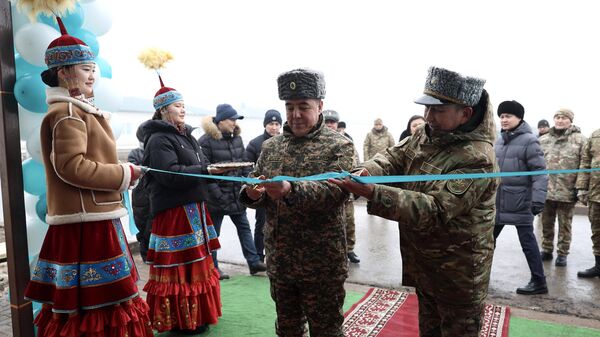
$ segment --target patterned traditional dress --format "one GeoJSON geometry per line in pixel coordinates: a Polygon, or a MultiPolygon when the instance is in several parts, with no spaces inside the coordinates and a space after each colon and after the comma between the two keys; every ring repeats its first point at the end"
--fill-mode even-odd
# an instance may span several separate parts
{"type": "Polygon", "coordinates": [[[152,223],[152,230],[147,258],[147,263],[151,264],[149,281],[143,289],[148,293],[147,300],[150,307],[150,315],[154,328],[160,332],[175,329],[193,330],[205,324],[216,324],[221,312],[219,274],[214,266],[210,252],[221,247],[209,215],[203,203],[192,203],[182,206],[172,208],[157,214],[152,223]]]}
{"type": "Polygon", "coordinates": [[[38,336],[112,336],[153,336],[148,320],[148,306],[139,296],[136,284],[138,274],[130,253],[120,220],[116,219],[49,226],[38,260],[25,294],[27,298],[45,304],[34,322],[38,327],[38,336]]]}

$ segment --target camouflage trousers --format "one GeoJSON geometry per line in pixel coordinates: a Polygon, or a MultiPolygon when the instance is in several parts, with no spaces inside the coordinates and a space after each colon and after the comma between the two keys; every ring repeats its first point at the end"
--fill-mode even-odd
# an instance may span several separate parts
{"type": "Polygon", "coordinates": [[[542,216],[542,251],[548,253],[552,253],[554,249],[555,220],[558,215],[558,232],[557,253],[564,256],[568,255],[570,247],[572,235],[571,228],[575,203],[573,202],[557,202],[559,201],[546,200],[542,216]]]}
{"type": "Polygon", "coordinates": [[[297,281],[287,282],[278,282],[271,279],[270,292],[276,306],[277,317],[275,326],[277,335],[281,337],[301,337],[308,336],[308,330],[311,337],[321,336],[326,337],[343,337],[342,325],[344,320],[343,313],[343,305],[345,296],[344,281],[327,281],[318,283],[297,281]]]}
{"type": "Polygon", "coordinates": [[[590,201],[588,207],[588,214],[589,220],[591,224],[592,236],[591,236],[593,248],[593,254],[596,256],[600,256],[600,202],[594,202],[590,201]]]}
{"type": "Polygon", "coordinates": [[[349,198],[349,199],[345,204],[346,229],[346,237],[347,251],[348,253],[353,252],[356,240],[355,235],[355,226],[354,211],[353,198],[349,198]]]}
{"type": "Polygon", "coordinates": [[[425,293],[418,288],[416,289],[419,305],[419,325],[420,337],[479,337],[479,331],[481,327],[481,317],[485,303],[472,303],[468,305],[455,305],[438,302],[433,296],[425,293]]]}

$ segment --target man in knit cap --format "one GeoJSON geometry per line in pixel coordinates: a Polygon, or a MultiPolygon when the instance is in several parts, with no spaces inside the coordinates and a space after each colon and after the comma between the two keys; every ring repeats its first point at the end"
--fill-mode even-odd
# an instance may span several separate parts
{"type": "MultiPolygon", "coordinates": [[[[282,118],[279,111],[273,109],[266,111],[263,123],[264,129],[264,133],[251,140],[246,148],[244,159],[244,161],[252,162],[256,163],[260,155],[262,149],[262,145],[264,141],[272,137],[280,134],[282,123],[282,118]]],[[[260,257],[262,262],[264,262],[264,237],[263,230],[266,219],[266,213],[265,209],[261,207],[256,209],[255,216],[255,220],[254,241],[257,253],[260,257]]]]}
{"type": "Polygon", "coordinates": [[[374,125],[372,129],[365,138],[363,146],[364,154],[364,160],[366,161],[374,157],[378,153],[382,153],[386,149],[390,147],[394,146],[395,142],[394,138],[387,128],[383,123],[382,118],[378,118],[374,120],[374,125]]]}
{"type": "MultiPolygon", "coordinates": [[[[558,228],[557,257],[555,261],[555,266],[566,266],[571,242],[571,226],[575,204],[577,200],[576,180],[578,174],[549,174],[546,202],[542,214],[542,231],[543,235],[541,256],[544,261],[553,260],[555,221],[558,215],[558,228]]],[[[582,135],[580,128],[573,125],[574,113],[570,109],[562,108],[557,111],[554,116],[554,125],[546,134],[539,138],[548,170],[556,170],[579,169],[581,158],[582,148],[586,141],[586,137],[582,135]]]]}
{"type": "MultiPolygon", "coordinates": [[[[344,283],[348,273],[345,232],[344,206],[349,193],[329,181],[282,181],[243,187],[240,193],[240,200],[250,208],[265,207],[267,212],[267,221],[264,228],[267,269],[271,287],[271,295],[276,305],[276,331],[279,336],[303,336],[307,334],[306,322],[311,336],[343,336],[342,326],[343,322],[344,283]]],[[[349,139],[326,127],[322,114],[323,100],[325,96],[325,82],[322,73],[306,69],[297,69],[281,74],[277,80],[280,99],[285,101],[286,117],[282,135],[266,140],[263,144],[262,152],[251,176],[267,179],[277,176],[307,176],[328,172],[350,171],[352,167],[353,145],[349,139]]]]}

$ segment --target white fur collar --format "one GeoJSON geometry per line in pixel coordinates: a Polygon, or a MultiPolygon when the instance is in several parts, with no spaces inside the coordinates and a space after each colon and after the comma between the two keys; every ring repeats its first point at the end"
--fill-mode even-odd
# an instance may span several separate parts
{"type": "Polygon", "coordinates": [[[50,87],[46,89],[46,100],[47,104],[50,104],[58,102],[69,102],[75,105],[84,111],[88,113],[100,116],[106,119],[110,119],[111,113],[107,111],[100,110],[99,108],[77,99],[70,96],[68,90],[64,88],[60,87],[50,87]]]}

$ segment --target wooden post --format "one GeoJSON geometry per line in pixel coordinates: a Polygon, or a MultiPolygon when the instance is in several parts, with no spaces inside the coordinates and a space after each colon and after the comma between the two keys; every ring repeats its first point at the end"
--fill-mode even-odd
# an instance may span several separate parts
{"type": "Polygon", "coordinates": [[[13,34],[11,12],[11,3],[7,0],[0,0],[0,40],[2,44],[0,51],[0,172],[7,251],[10,300],[13,333],[14,337],[34,337],[32,303],[24,299],[24,290],[30,278],[23,188],[18,112],[17,102],[13,92],[16,78],[15,69],[13,34]]]}

